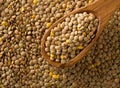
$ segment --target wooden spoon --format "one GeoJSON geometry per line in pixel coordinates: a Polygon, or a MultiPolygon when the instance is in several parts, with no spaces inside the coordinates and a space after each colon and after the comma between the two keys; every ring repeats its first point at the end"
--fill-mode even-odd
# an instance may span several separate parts
{"type": "Polygon", "coordinates": [[[64,16],[57,21],[48,29],[46,31],[43,36],[41,44],[41,53],[44,59],[46,59],[50,64],[55,66],[58,67],[68,67],[73,65],[79,61],[79,60],[83,58],[92,47],[95,43],[99,36],[103,30],[105,26],[109,20],[111,16],[112,16],[116,9],[117,10],[120,6],[120,0],[96,0],[96,1],[84,7],[77,9],[74,10],[68,14],[64,16]],[[51,30],[52,29],[60,23],[64,21],[66,17],[70,16],[72,14],[81,13],[84,12],[88,12],[88,13],[90,12],[94,14],[99,20],[99,24],[96,34],[95,38],[91,41],[89,45],[84,48],[78,55],[67,62],[68,63],[63,64],[50,60],[50,56],[48,56],[45,50],[45,42],[47,38],[50,34],[51,30]]]}

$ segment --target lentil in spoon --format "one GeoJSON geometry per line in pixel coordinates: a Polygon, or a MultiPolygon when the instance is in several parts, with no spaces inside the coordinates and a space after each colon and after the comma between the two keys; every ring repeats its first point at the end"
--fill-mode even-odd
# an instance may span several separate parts
{"type": "MultiPolygon", "coordinates": [[[[42,39],[41,48],[41,53],[46,60],[51,64],[57,67],[61,67],[59,66],[65,67],[63,66],[67,67],[71,66],[76,63],[81,59],[84,57],[94,44],[95,42],[98,38],[98,37],[102,31],[104,27],[107,23],[109,19],[113,13],[118,7],[119,9],[120,3],[120,1],[119,0],[115,0],[115,2],[114,2],[111,0],[105,0],[107,1],[101,0],[97,0],[93,3],[88,5],[88,6],[81,8],[75,10],[71,12],[65,16],[61,18],[52,25],[45,33],[42,39]],[[98,27],[97,26],[97,31],[94,38],[91,40],[89,44],[85,46],[83,50],[78,53],[80,54],[78,54],[71,59],[69,61],[60,63],[59,61],[55,61],[51,59],[50,58],[49,52],[48,55],[45,49],[45,43],[47,39],[47,38],[50,34],[53,28],[55,28],[59,23],[64,22],[66,18],[72,15],[74,15],[78,13],[85,13],[83,12],[92,13],[99,19],[99,25],[97,25],[98,27]]],[[[70,27],[71,25],[72,24],[67,25],[70,27]]],[[[54,55],[51,55],[51,57],[54,57],[54,55]]],[[[55,58],[57,58],[56,56],[55,58]]],[[[56,49],[57,51],[57,48],[56,49]]]]}

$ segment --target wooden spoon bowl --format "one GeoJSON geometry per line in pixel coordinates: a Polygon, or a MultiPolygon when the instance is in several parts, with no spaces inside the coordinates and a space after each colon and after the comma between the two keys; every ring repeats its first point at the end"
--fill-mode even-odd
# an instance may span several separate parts
{"type": "Polygon", "coordinates": [[[69,67],[75,64],[76,63],[85,56],[95,43],[99,36],[103,30],[105,26],[109,20],[111,16],[112,16],[116,9],[120,7],[120,0],[96,0],[96,1],[84,7],[77,9],[74,10],[68,14],[64,16],[54,23],[50,28],[46,30],[43,36],[41,44],[41,53],[44,59],[46,59],[50,64],[55,66],[58,67],[69,67]],[[99,19],[99,23],[95,38],[93,39],[92,40],[89,45],[84,48],[78,55],[70,60],[66,63],[64,64],[50,60],[50,56],[48,56],[46,51],[45,50],[45,42],[47,38],[50,34],[51,30],[52,29],[58,25],[56,24],[58,24],[64,21],[66,17],[68,17],[73,14],[79,13],[83,13],[82,12],[92,13],[99,19]]]}

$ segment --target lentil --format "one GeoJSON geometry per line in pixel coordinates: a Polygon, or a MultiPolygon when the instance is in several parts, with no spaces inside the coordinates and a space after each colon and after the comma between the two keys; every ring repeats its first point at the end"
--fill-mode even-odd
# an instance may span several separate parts
{"type": "Polygon", "coordinates": [[[52,32],[53,30],[55,34],[54,37],[48,36],[47,39],[46,43],[48,43],[51,45],[46,45],[46,49],[45,49],[48,54],[50,53],[54,54],[54,58],[53,56],[51,57],[50,55],[51,60],[53,60],[61,63],[65,63],[71,59],[72,58],[74,58],[78,53],[76,55],[76,51],[79,52],[85,48],[85,46],[87,46],[94,37],[91,36],[95,36],[95,30],[97,30],[97,26],[99,25],[90,24],[93,23],[94,23],[94,20],[95,22],[97,18],[95,18],[95,17],[92,13],[88,13],[84,12],[82,13],[78,13],[74,15],[70,15],[72,16],[66,18],[62,23],[58,24],[56,28],[51,29],[52,32]],[[63,59],[63,51],[60,50],[63,48],[61,47],[65,47],[64,50],[68,51],[65,53],[68,57],[64,57],[63,59]],[[91,29],[94,27],[96,29],[90,31],[90,36],[89,34],[89,30],[86,30],[92,25],[94,26],[91,29]],[[55,47],[54,51],[60,51],[60,52],[50,52],[54,50],[49,46],[53,46],[55,47]],[[60,24],[64,24],[65,23],[69,25],[63,25],[62,30],[60,27],[60,24]],[[50,44],[52,43],[50,42],[55,41],[56,43],[55,45],[50,44]],[[73,51],[71,50],[76,50],[75,51],[73,54],[69,52],[73,51]],[[81,18],[83,19],[78,22],[77,19],[81,19],[81,18]],[[77,30],[76,26],[77,28],[78,26],[81,30],[77,30]],[[82,23],[86,23],[88,25],[80,24],[82,23]],[[78,31],[79,31],[81,32],[81,36],[79,33],[78,35],[78,31]],[[70,50],[66,50],[70,47],[72,49],[70,50]],[[73,44],[73,47],[69,46],[71,44],[73,44]],[[59,41],[59,39],[61,39],[64,41],[59,41]],[[81,29],[81,26],[83,26],[83,29],[81,29]],[[66,30],[68,30],[72,33],[70,33],[66,30]],[[66,45],[63,45],[63,43],[66,43],[66,45]],[[63,32],[60,32],[60,28],[62,31],[63,32]],[[57,43],[58,41],[59,43],[58,45],[57,43]],[[61,56],[62,54],[62,58],[60,58],[61,56]],[[82,46],[79,45],[83,44],[82,45],[82,46]],[[70,59],[68,60],[67,58],[68,58],[70,59]],[[71,28],[68,27],[73,27],[71,28]],[[82,43],[87,43],[85,44],[82,43]],[[75,48],[78,47],[77,49],[75,48]],[[71,38],[72,36],[72,40],[71,38]],[[82,36],[83,35],[85,36],[82,36]],[[70,54],[72,55],[69,55],[70,54]]]}
{"type": "MultiPolygon", "coordinates": [[[[68,13],[77,8],[79,8],[86,5],[90,2],[95,1],[93,0],[70,0],[66,3],[61,0],[36,0],[39,1],[35,4],[34,5],[33,0],[0,0],[0,40],[3,43],[0,43],[0,88],[55,88],[108,88],[120,88],[120,81],[119,83],[120,77],[120,53],[119,55],[120,49],[120,37],[120,19],[119,21],[120,15],[120,9],[117,10],[106,26],[106,27],[93,47],[83,59],[79,62],[73,66],[69,68],[57,68],[52,66],[47,62],[44,59],[41,55],[40,52],[41,47],[40,46],[42,36],[47,27],[46,28],[46,23],[50,22],[51,24],[58,20],[55,16],[58,13],[62,13],[64,14],[60,16],[62,16],[68,13]],[[21,6],[22,7],[26,8],[25,9],[22,13],[18,11],[20,11],[21,6]],[[6,7],[11,12],[6,14],[5,11],[6,7]],[[4,26],[1,24],[4,20],[8,24],[4,26]],[[26,36],[31,36],[31,40],[27,40],[26,36]],[[40,27],[37,27],[34,23],[38,22],[40,27]],[[46,12],[46,8],[50,8],[50,12],[46,12]],[[25,51],[25,56],[20,54],[25,51]],[[24,61],[25,64],[21,64],[21,60],[24,61]],[[49,76],[49,72],[53,72],[51,76],[49,76]],[[55,10],[52,14],[52,8],[56,9],[55,10]],[[6,37],[6,33],[9,36],[4,38],[4,34],[6,37]],[[12,34],[8,34],[11,30],[12,34]],[[15,13],[19,12],[19,15],[15,13]],[[94,68],[92,68],[92,65],[94,65],[94,68]],[[59,75],[58,77],[55,75],[59,75]],[[73,6],[68,6],[71,5],[73,6]],[[35,9],[37,8],[38,10],[35,9]],[[27,33],[30,32],[32,33],[27,33]]],[[[84,28],[80,27],[80,31],[84,28]]],[[[75,38],[72,35],[71,39],[75,38]]],[[[91,26],[89,29],[91,29],[92,25],[91,26]]],[[[81,34],[83,33],[78,32],[81,34]]],[[[62,24],[65,25],[65,23],[62,24]]]]}

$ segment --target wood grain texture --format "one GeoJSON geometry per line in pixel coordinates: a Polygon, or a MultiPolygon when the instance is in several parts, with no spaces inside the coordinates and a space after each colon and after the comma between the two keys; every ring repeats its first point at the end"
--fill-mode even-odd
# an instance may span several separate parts
{"type": "Polygon", "coordinates": [[[76,9],[64,16],[58,20],[48,29],[46,31],[43,36],[41,44],[41,53],[44,59],[50,63],[52,65],[58,67],[69,67],[73,65],[82,59],[92,47],[95,43],[97,40],[99,36],[103,30],[108,21],[115,11],[117,9],[120,7],[120,0],[96,0],[96,1],[84,7],[77,9],[76,9]],[[64,64],[63,64],[56,62],[50,60],[50,56],[48,56],[45,50],[45,42],[47,38],[50,34],[51,30],[52,29],[60,23],[65,20],[65,18],[71,15],[71,14],[75,14],[80,12],[89,12],[87,13],[92,12],[99,20],[99,24],[96,34],[95,38],[91,41],[91,43],[80,52],[76,57],[71,59],[71,60],[64,64]]]}

